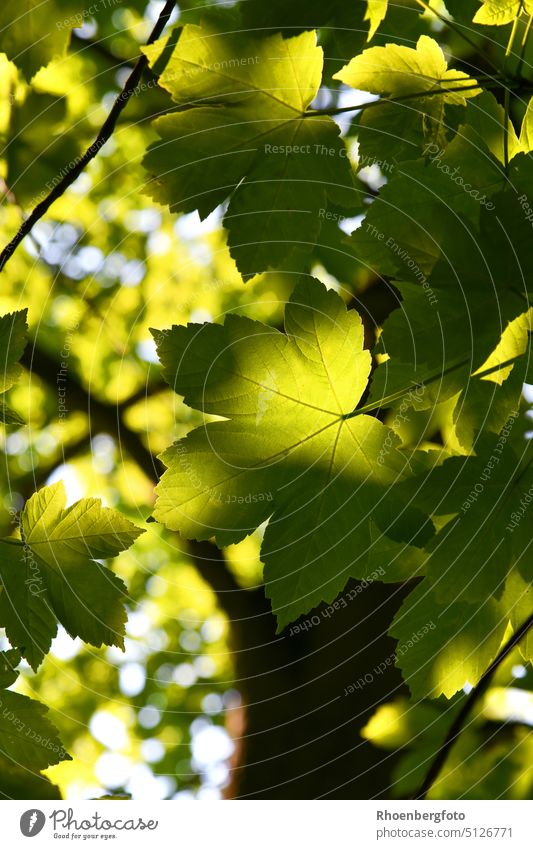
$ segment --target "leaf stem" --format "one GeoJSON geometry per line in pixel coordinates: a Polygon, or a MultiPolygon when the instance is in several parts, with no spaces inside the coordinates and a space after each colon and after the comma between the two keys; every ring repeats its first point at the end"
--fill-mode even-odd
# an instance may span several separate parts
{"type": "MultiPolygon", "coordinates": [[[[470,360],[463,360],[450,366],[446,369],[417,383],[413,383],[409,386],[381,399],[354,410],[350,413],[343,416],[342,419],[347,419],[386,407],[413,391],[427,386],[436,381],[441,379],[448,374],[468,364],[470,360]]],[[[509,366],[514,364],[523,355],[518,355],[500,363],[498,363],[481,371],[476,371],[472,376],[480,379],[509,366]]]]}
{"type": "Polygon", "coordinates": [[[529,16],[528,20],[521,43],[520,49],[519,60],[516,72],[516,76],[520,78],[525,58],[525,52],[530,31],[533,20],[533,11],[529,16]]]}
{"type": "MultiPolygon", "coordinates": [[[[82,156],[71,161],[65,169],[64,176],[42,201],[36,206],[22,224],[15,236],[4,248],[0,254],[0,271],[3,269],[21,242],[53,204],[79,176],[91,160],[95,158],[101,148],[113,133],[121,113],[132,96],[141,78],[143,72],[148,65],[147,56],[141,55],[127,79],[122,90],[116,99],[104,123],[95,139],[82,156]]],[[[175,5],[175,0],[167,0],[146,43],[151,44],[160,36],[171,15],[175,5]]]]}
{"type": "MultiPolygon", "coordinates": [[[[384,103],[401,103],[413,99],[419,99],[437,95],[461,92],[481,88],[479,81],[474,81],[468,85],[449,88],[438,88],[406,94],[396,97],[383,97],[358,104],[342,107],[334,107],[318,110],[310,110],[304,113],[301,117],[332,116],[352,111],[357,111],[375,107],[384,103]]],[[[488,79],[494,83],[492,86],[487,83],[485,86],[486,89],[502,85],[493,76],[488,79]]],[[[502,75],[502,81],[506,80],[502,75]]]]}
{"type": "Polygon", "coordinates": [[[418,800],[425,799],[428,793],[439,774],[453,746],[463,729],[465,723],[474,706],[488,689],[494,674],[502,663],[533,627],[533,612],[507,642],[494,660],[489,666],[467,698],[461,709],[453,721],[446,736],[437,753],[421,785],[419,790],[413,798],[418,800]]]}
{"type": "Polygon", "coordinates": [[[519,20],[522,9],[522,4],[521,2],[519,12],[515,18],[512,27],[509,40],[507,46],[505,54],[506,59],[510,55],[516,34],[519,20]]]}

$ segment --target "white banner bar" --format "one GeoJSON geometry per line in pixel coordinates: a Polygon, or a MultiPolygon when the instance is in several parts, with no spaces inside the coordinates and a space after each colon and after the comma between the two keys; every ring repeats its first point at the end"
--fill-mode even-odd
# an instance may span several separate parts
{"type": "Polygon", "coordinates": [[[204,849],[270,849],[274,846],[298,849],[367,849],[371,847],[421,849],[447,847],[532,849],[533,843],[531,823],[533,802],[483,801],[454,802],[282,801],[239,801],[231,802],[191,801],[145,802],[111,801],[49,802],[5,801],[0,811],[2,818],[0,845],[6,849],[31,846],[37,849],[68,844],[126,847],[156,846],[160,849],[183,846],[204,849]]]}

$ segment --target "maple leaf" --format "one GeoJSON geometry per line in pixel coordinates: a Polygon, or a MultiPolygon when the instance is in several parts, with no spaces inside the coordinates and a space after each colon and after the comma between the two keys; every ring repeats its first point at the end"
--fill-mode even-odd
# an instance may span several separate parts
{"type": "Polygon", "coordinates": [[[277,267],[294,253],[308,253],[318,240],[328,201],[349,205],[358,202],[345,146],[333,118],[306,111],[320,87],[323,55],[313,31],[285,39],[279,34],[260,39],[240,34],[221,34],[190,25],[184,27],[177,41],[173,34],[143,49],[162,87],[168,90],[180,109],[153,122],[161,141],[150,146],[143,163],[152,176],[146,190],[155,199],[170,206],[171,211],[199,211],[202,219],[230,196],[224,222],[229,232],[229,248],[245,280],[268,268],[277,267]]]}
{"type": "Polygon", "coordinates": [[[112,571],[94,559],[113,557],[130,546],[142,531],[113,509],[103,507],[98,499],[82,499],[67,508],[65,490],[61,481],[41,489],[30,498],[22,512],[21,523],[23,542],[12,540],[0,542],[0,578],[3,588],[0,598],[0,622],[12,644],[19,647],[34,669],[39,665],[57,631],[57,620],[63,625],[69,634],[97,646],[104,644],[122,646],[126,613],[124,604],[127,594],[125,585],[112,571]]]}
{"type": "Polygon", "coordinates": [[[298,284],[285,311],[285,333],[239,316],[228,316],[224,325],[194,325],[153,332],[167,382],[195,409],[227,418],[196,429],[160,456],[167,468],[158,486],[154,518],[189,538],[206,539],[214,536],[219,546],[238,542],[269,518],[262,549],[266,584],[280,628],[323,600],[332,601],[350,577],[365,578],[379,565],[383,567],[384,580],[401,580],[417,571],[419,550],[409,545],[420,533],[426,517],[395,500],[392,486],[411,472],[394,433],[373,417],[355,410],[366,388],[370,369],[370,353],[363,349],[363,327],[358,313],[347,310],[339,295],[309,278],[298,284]]]}

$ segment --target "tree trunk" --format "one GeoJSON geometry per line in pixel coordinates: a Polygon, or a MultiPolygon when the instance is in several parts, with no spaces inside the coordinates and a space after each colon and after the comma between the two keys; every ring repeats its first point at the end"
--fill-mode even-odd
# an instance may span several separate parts
{"type": "Polygon", "coordinates": [[[291,635],[290,627],[281,635],[275,635],[275,621],[260,591],[254,593],[257,612],[255,616],[233,624],[237,687],[243,697],[244,735],[237,741],[238,755],[228,795],[233,798],[260,799],[365,799],[388,796],[395,757],[377,749],[361,738],[360,731],[380,703],[402,687],[401,676],[391,662],[395,643],[385,633],[406,592],[397,586],[370,584],[348,601],[348,591],[359,587],[352,581],[341,595],[348,603],[328,618],[324,615],[325,605],[302,619],[313,623],[307,630],[291,635]],[[351,694],[346,689],[359,679],[365,682],[351,694]],[[382,673],[372,671],[389,659],[382,673]]]}

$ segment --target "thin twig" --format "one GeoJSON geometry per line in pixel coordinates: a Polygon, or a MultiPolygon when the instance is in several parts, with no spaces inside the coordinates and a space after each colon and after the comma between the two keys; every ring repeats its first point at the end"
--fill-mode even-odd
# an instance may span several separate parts
{"type": "Polygon", "coordinates": [[[418,792],[413,799],[425,799],[442,768],[455,742],[462,731],[464,725],[475,704],[484,694],[488,688],[495,672],[510,653],[514,649],[533,627],[533,612],[528,618],[518,629],[508,641],[495,659],[489,666],[469,695],[450,727],[447,735],[430,767],[418,792]]]}
{"type": "MultiPolygon", "coordinates": [[[[147,57],[143,55],[137,61],[122,90],[116,99],[109,113],[96,138],[81,157],[71,162],[66,168],[66,172],[61,180],[50,192],[33,210],[23,223],[15,236],[0,253],[0,271],[2,270],[21,242],[53,204],[80,175],[91,160],[95,158],[99,151],[109,139],[114,131],[119,117],[135,90],[148,63],[147,57]]],[[[172,13],[176,0],[167,0],[163,9],[146,43],[152,44],[161,34],[172,13]]]]}

